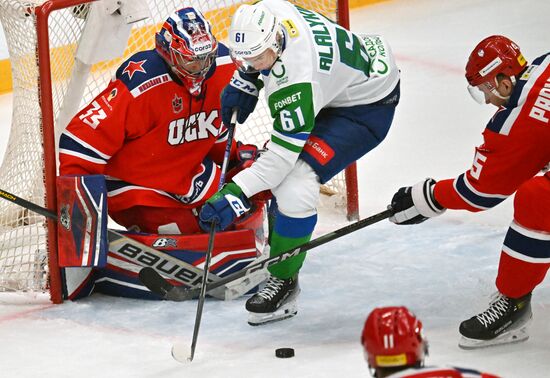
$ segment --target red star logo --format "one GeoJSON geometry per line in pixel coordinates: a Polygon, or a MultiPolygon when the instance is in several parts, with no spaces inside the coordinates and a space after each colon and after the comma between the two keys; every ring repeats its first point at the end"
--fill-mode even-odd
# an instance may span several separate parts
{"type": "Polygon", "coordinates": [[[123,71],[122,74],[128,73],[129,79],[131,80],[135,72],[141,72],[146,73],[145,69],[142,67],[146,60],[143,60],[138,62],[130,61],[123,71]]]}

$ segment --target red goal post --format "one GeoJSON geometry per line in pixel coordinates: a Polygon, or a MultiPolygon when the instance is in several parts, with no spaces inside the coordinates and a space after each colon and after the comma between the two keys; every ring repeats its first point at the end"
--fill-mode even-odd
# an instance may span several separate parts
{"type": "MultiPolygon", "coordinates": [[[[186,4],[199,8],[210,21],[219,40],[224,42],[232,13],[243,0],[193,0],[185,2],[173,0],[147,1],[151,14],[148,19],[134,23],[128,29],[128,43],[117,57],[93,62],[80,60],[79,48],[92,31],[85,26],[95,0],[52,0],[46,1],[0,0],[0,18],[6,37],[12,67],[13,89],[13,103],[12,122],[8,144],[0,170],[0,181],[3,189],[53,211],[57,209],[55,183],[57,171],[56,145],[60,133],[74,114],[98,94],[107,84],[118,65],[136,51],[154,48],[154,34],[170,13],[186,4]]],[[[53,303],[62,303],[62,278],[57,262],[57,232],[55,223],[6,201],[0,201],[0,291],[49,292],[53,303]]],[[[348,219],[358,218],[358,202],[356,169],[354,163],[345,172],[328,183],[329,190],[339,197],[338,206],[346,208],[348,219]]],[[[271,128],[271,119],[264,100],[261,95],[258,107],[247,123],[239,126],[239,140],[260,145],[267,139],[271,128]]],[[[292,2],[319,12],[349,28],[348,0],[297,0],[292,2]]],[[[107,3],[113,0],[100,0],[107,3]]]]}

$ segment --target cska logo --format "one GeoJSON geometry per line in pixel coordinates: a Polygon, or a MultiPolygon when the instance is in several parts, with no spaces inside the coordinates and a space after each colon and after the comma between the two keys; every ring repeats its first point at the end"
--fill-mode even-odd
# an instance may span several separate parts
{"type": "Polygon", "coordinates": [[[182,98],[177,96],[177,94],[175,94],[173,99],[172,100],[172,105],[173,111],[176,115],[177,114],[181,112],[183,108],[182,103],[183,105],[183,101],[182,98]]]}
{"type": "Polygon", "coordinates": [[[182,144],[186,142],[192,142],[196,140],[200,140],[207,139],[212,136],[217,137],[220,132],[220,125],[216,126],[214,123],[218,116],[218,110],[214,110],[207,114],[204,112],[196,113],[189,116],[189,118],[182,118],[171,121],[168,127],[168,136],[167,140],[169,144],[174,146],[182,144]]]}

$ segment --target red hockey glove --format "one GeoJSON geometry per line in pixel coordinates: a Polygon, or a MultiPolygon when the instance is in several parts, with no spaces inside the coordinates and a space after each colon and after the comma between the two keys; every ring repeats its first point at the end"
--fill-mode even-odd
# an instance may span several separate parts
{"type": "Polygon", "coordinates": [[[254,161],[256,160],[259,155],[259,151],[257,147],[252,144],[245,144],[237,141],[236,148],[236,158],[230,161],[225,181],[230,182],[233,177],[238,173],[243,170],[251,166],[254,161]]]}

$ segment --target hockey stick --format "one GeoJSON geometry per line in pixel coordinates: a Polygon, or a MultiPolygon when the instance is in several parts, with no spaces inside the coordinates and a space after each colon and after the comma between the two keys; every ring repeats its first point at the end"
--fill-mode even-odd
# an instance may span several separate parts
{"type": "MultiPolygon", "coordinates": [[[[228,283],[249,275],[260,270],[264,269],[298,255],[336,239],[388,218],[393,214],[393,210],[390,208],[386,210],[367,218],[358,221],[312,240],[294,248],[286,251],[279,255],[268,258],[251,265],[244,269],[233,273],[220,279],[219,281],[207,284],[206,291],[208,292],[228,283]]],[[[197,289],[189,289],[173,286],[154,270],[149,268],[143,268],[140,273],[140,279],[151,291],[155,292],[165,299],[175,301],[185,301],[196,297],[197,293],[197,289]],[[163,286],[162,292],[154,289],[163,286]]]]}
{"type": "MultiPolygon", "coordinates": [[[[203,280],[201,285],[196,314],[192,340],[190,351],[187,358],[188,362],[192,362],[194,357],[202,316],[208,278],[211,257],[214,246],[214,242],[217,222],[214,218],[211,223],[207,249],[205,259],[203,276],[203,280]]],[[[222,165],[220,178],[218,186],[218,191],[221,190],[225,182],[225,176],[230,156],[237,115],[237,110],[235,109],[232,114],[231,120],[228,129],[228,133],[225,151],[222,165]]],[[[178,362],[185,362],[184,358],[186,353],[185,347],[180,344],[174,344],[172,348],[172,355],[178,362]]]]}
{"type": "MultiPolygon", "coordinates": [[[[154,267],[161,266],[166,266],[167,261],[175,269],[171,269],[171,273],[164,271],[163,273],[175,280],[190,286],[198,286],[203,280],[201,275],[202,270],[193,265],[180,260],[169,254],[158,250],[137,241],[115,231],[108,229],[109,252],[117,256],[131,261],[137,265],[151,269],[156,272],[154,267]]],[[[27,209],[51,219],[57,221],[57,214],[41,206],[24,199],[18,197],[4,190],[0,189],[0,197],[27,209]]],[[[210,281],[215,282],[221,278],[216,275],[211,273],[210,281]]],[[[174,286],[167,282],[166,291],[174,286]]],[[[158,293],[161,288],[157,287],[153,292],[158,293]]]]}

